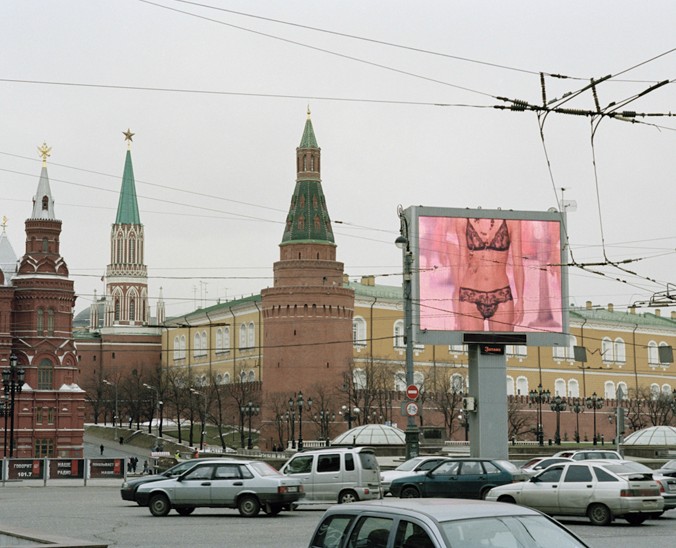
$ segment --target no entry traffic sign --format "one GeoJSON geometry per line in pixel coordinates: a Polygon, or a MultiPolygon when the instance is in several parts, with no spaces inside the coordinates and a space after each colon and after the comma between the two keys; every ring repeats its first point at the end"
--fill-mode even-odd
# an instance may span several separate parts
{"type": "Polygon", "coordinates": [[[416,400],[419,394],[419,390],[417,386],[414,384],[410,384],[412,385],[407,386],[406,393],[407,397],[412,400],[416,400]]]}

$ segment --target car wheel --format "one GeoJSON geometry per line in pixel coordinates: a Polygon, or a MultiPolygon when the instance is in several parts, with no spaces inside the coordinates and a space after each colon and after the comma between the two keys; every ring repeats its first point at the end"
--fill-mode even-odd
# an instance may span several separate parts
{"type": "Polygon", "coordinates": [[[639,525],[641,524],[648,519],[648,516],[640,514],[630,514],[625,517],[626,521],[631,525],[639,525]]]}
{"type": "Polygon", "coordinates": [[[420,498],[420,493],[418,489],[414,487],[408,486],[410,487],[406,487],[401,491],[400,498],[420,498]]]}
{"type": "Polygon", "coordinates": [[[283,509],[283,505],[279,504],[269,504],[266,511],[267,515],[274,516],[278,515],[282,510],[283,509]]]}
{"type": "Polygon", "coordinates": [[[511,496],[506,495],[502,495],[497,499],[499,503],[500,502],[513,504],[517,504],[516,503],[515,499],[511,496]]]}
{"type": "Polygon", "coordinates": [[[491,489],[491,487],[487,487],[487,488],[482,489],[480,493],[480,499],[485,501],[486,497],[491,489]]]}
{"type": "Polygon", "coordinates": [[[349,503],[358,502],[359,499],[355,491],[350,490],[346,490],[341,492],[338,498],[338,504],[344,504],[349,503]]]}
{"type": "Polygon", "coordinates": [[[239,500],[238,505],[238,509],[240,514],[245,517],[253,517],[257,516],[260,510],[260,504],[258,500],[255,496],[251,495],[243,495],[239,500]]]}
{"type": "Polygon", "coordinates": [[[181,507],[176,509],[177,513],[182,516],[187,516],[193,513],[195,509],[194,507],[181,507]]]}
{"type": "Polygon", "coordinates": [[[149,503],[149,508],[152,515],[158,517],[162,517],[166,516],[169,512],[171,508],[169,501],[166,495],[160,494],[156,494],[151,497],[149,503]]]}
{"type": "Polygon", "coordinates": [[[596,504],[590,505],[587,511],[588,517],[593,525],[605,526],[610,524],[612,520],[612,515],[608,507],[602,504],[596,504]]]}

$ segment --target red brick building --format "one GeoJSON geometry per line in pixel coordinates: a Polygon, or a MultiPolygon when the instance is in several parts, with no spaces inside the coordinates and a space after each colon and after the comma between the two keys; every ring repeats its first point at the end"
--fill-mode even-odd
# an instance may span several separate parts
{"type": "MultiPolygon", "coordinates": [[[[46,161],[51,149],[44,145],[39,150],[44,160],[31,215],[25,222],[26,242],[25,252],[11,280],[6,285],[5,275],[0,273],[0,358],[3,369],[10,364],[10,356],[15,355],[18,368],[25,370],[25,382],[20,393],[15,395],[14,414],[14,439],[7,442],[15,457],[79,457],[83,456],[84,408],[85,394],[79,385],[77,361],[72,336],[72,313],[76,298],[66,263],[59,250],[62,221],[56,219],[47,170],[46,161]]],[[[4,454],[9,455],[4,436],[0,442],[4,454]]],[[[4,427],[10,429],[11,417],[7,417],[4,427]]],[[[10,401],[5,401],[5,406],[11,406],[10,401]]]]}

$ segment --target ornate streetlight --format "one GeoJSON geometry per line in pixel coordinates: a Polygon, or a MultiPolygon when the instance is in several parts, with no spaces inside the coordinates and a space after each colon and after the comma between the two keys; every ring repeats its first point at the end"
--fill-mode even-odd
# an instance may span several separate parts
{"type": "Polygon", "coordinates": [[[251,450],[253,448],[252,439],[252,416],[258,415],[260,411],[260,406],[256,405],[250,401],[245,405],[241,406],[240,410],[244,415],[248,417],[248,434],[247,449],[251,450]]]}
{"type": "Polygon", "coordinates": [[[556,395],[550,405],[552,411],[556,412],[556,428],[555,441],[556,445],[561,445],[560,428],[560,413],[566,410],[567,406],[566,402],[560,395],[556,395]]]}
{"type": "Polygon", "coordinates": [[[151,431],[151,427],[154,417],[154,410],[156,405],[159,412],[159,422],[158,429],[159,437],[162,438],[163,418],[163,402],[160,398],[159,389],[153,386],[144,383],[143,385],[146,389],[154,391],[156,395],[156,402],[153,402],[149,428],[149,434],[151,431]]]}
{"type": "Polygon", "coordinates": [[[0,414],[4,419],[4,446],[3,444],[4,452],[4,457],[7,457],[7,445],[8,441],[7,439],[8,433],[7,422],[8,416],[9,418],[10,407],[9,403],[3,393],[3,395],[0,398],[0,414]]]}
{"type": "Polygon", "coordinates": [[[288,425],[288,429],[289,439],[291,442],[291,448],[294,449],[296,448],[295,435],[295,410],[291,407],[293,404],[293,399],[289,399],[290,411],[285,412],[285,417],[288,425]]]}
{"type": "Polygon", "coordinates": [[[593,418],[594,434],[593,445],[597,445],[597,429],[596,414],[596,410],[602,408],[604,403],[602,398],[597,396],[596,392],[594,392],[591,397],[586,397],[586,407],[593,410],[593,418]]]}
{"type": "Polygon", "coordinates": [[[329,428],[330,422],[334,422],[336,417],[334,412],[326,410],[320,410],[319,413],[314,415],[314,420],[319,423],[320,427],[320,439],[325,440],[325,444],[328,445],[329,435],[329,428]]]}
{"type": "Polygon", "coordinates": [[[292,398],[289,399],[289,406],[292,411],[296,407],[298,411],[299,435],[298,438],[298,449],[300,452],[303,448],[302,429],[302,417],[303,409],[306,405],[309,411],[312,405],[312,399],[309,397],[306,403],[303,397],[302,392],[303,391],[299,391],[297,395],[295,400],[292,398]]]}
{"type": "Polygon", "coordinates": [[[537,425],[536,436],[538,440],[538,444],[543,447],[544,443],[544,436],[542,420],[542,404],[549,402],[551,394],[549,390],[543,390],[542,385],[538,384],[537,390],[534,389],[529,392],[529,398],[531,403],[537,403],[537,425]]]}
{"type": "Polygon", "coordinates": [[[115,403],[113,420],[114,426],[115,431],[114,432],[115,439],[118,439],[117,432],[118,408],[118,391],[117,384],[109,381],[105,379],[102,379],[103,384],[110,386],[114,388],[114,393],[115,403]]]}
{"type": "Polygon", "coordinates": [[[9,396],[10,429],[9,454],[11,459],[14,455],[14,437],[15,415],[15,399],[16,395],[21,393],[23,385],[25,381],[25,371],[22,367],[18,367],[18,357],[13,353],[9,357],[10,366],[2,369],[2,379],[5,397],[5,406],[7,403],[7,399],[9,396]]]}
{"type": "Polygon", "coordinates": [[[464,428],[464,440],[468,442],[469,425],[468,418],[464,409],[461,409],[459,412],[458,418],[460,426],[464,428]]]}
{"type": "MultiPolygon", "coordinates": [[[[200,446],[200,450],[203,450],[205,441],[206,432],[206,428],[208,408],[208,401],[206,392],[201,392],[191,387],[190,391],[191,393],[204,398],[204,404],[203,413],[204,414],[200,413],[201,417],[201,425],[200,446]]],[[[192,415],[192,402],[191,404],[191,417],[192,415]]],[[[191,434],[192,432],[192,422],[191,424],[191,434]]]]}
{"type": "Polygon", "coordinates": [[[352,429],[352,422],[356,421],[361,411],[360,408],[355,406],[354,408],[350,409],[346,405],[342,405],[340,413],[343,417],[348,423],[348,430],[352,429]]]}
{"type": "Polygon", "coordinates": [[[576,423],[575,440],[578,445],[580,441],[579,424],[579,414],[584,411],[584,404],[582,400],[578,397],[577,397],[572,400],[572,402],[570,410],[576,414],[576,423]]]}

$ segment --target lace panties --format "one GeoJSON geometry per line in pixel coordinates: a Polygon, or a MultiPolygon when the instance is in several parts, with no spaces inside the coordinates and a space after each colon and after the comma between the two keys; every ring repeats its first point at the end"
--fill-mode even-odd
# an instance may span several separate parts
{"type": "Polygon", "coordinates": [[[499,304],[513,300],[510,287],[507,286],[503,288],[491,291],[482,291],[461,287],[459,290],[459,301],[474,303],[484,319],[490,319],[495,313],[499,304]]]}

